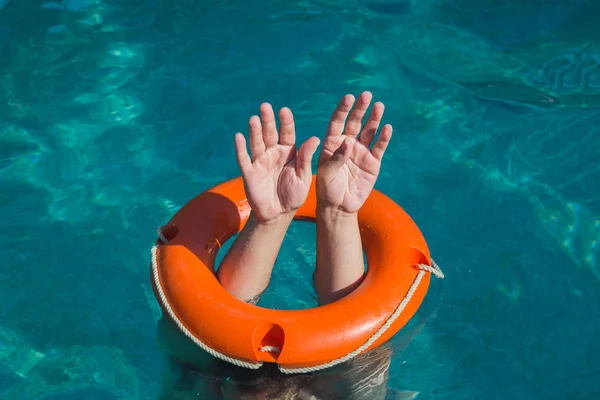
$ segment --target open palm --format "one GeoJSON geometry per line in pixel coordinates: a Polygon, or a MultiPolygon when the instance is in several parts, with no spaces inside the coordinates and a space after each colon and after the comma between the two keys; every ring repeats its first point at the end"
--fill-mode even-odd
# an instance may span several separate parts
{"type": "Polygon", "coordinates": [[[368,197],[373,188],[378,176],[382,159],[392,135],[392,128],[389,124],[383,127],[378,138],[374,140],[384,112],[384,104],[376,102],[364,127],[362,123],[372,98],[371,92],[364,92],[360,96],[354,109],[350,114],[355,99],[350,95],[344,96],[333,113],[320,157],[317,181],[317,194],[320,206],[336,208],[343,212],[352,213],[358,212],[368,197]]]}
{"type": "Polygon", "coordinates": [[[281,134],[278,135],[273,109],[268,103],[263,103],[260,109],[261,117],[255,116],[251,117],[249,122],[251,158],[246,149],[246,141],[242,133],[236,134],[235,141],[237,159],[241,170],[247,197],[253,212],[260,222],[268,222],[283,214],[293,212],[303,204],[308,194],[312,179],[311,160],[319,144],[319,139],[315,137],[309,139],[297,150],[293,115],[287,107],[280,110],[281,134]]]}

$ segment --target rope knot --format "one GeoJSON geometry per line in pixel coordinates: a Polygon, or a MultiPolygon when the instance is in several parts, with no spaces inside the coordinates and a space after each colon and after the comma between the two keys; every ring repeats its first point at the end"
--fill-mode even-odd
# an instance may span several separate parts
{"type": "Polygon", "coordinates": [[[157,232],[158,238],[161,243],[162,244],[166,244],[168,243],[168,239],[163,235],[164,226],[162,225],[157,228],[157,232]]]}
{"type": "Polygon", "coordinates": [[[431,265],[422,264],[418,264],[417,268],[424,271],[429,272],[435,276],[440,279],[444,279],[445,277],[444,273],[442,271],[437,263],[432,259],[431,261],[431,265]]]}

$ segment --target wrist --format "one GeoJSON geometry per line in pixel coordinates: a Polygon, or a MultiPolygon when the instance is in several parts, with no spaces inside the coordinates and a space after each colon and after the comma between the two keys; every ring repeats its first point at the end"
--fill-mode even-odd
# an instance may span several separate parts
{"type": "Polygon", "coordinates": [[[325,206],[317,205],[316,216],[322,219],[335,221],[338,220],[357,220],[358,216],[358,212],[348,212],[343,210],[336,206],[325,206]]]}
{"type": "Polygon", "coordinates": [[[252,210],[249,217],[248,222],[253,224],[257,226],[266,227],[278,227],[287,226],[291,223],[294,218],[296,210],[291,211],[282,213],[275,217],[271,218],[267,220],[260,219],[252,210]]]}

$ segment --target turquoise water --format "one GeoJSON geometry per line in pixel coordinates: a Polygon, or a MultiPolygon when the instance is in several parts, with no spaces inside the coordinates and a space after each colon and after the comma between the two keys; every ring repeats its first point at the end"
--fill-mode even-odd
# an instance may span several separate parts
{"type": "MultiPolygon", "coordinates": [[[[396,131],[376,187],[402,205],[418,223],[447,278],[433,281],[427,300],[404,334],[393,341],[395,352],[390,373],[390,399],[419,391],[418,399],[599,399],[600,353],[600,190],[600,32],[595,27],[600,7],[587,0],[530,2],[479,0],[245,2],[81,0],[47,2],[0,0],[0,261],[0,395],[7,399],[154,399],[172,372],[163,350],[155,344],[158,309],[149,284],[149,250],[156,237],[155,230],[195,194],[238,174],[233,148],[233,133],[247,130],[247,120],[264,100],[294,110],[300,140],[324,133],[330,112],[343,94],[370,90],[387,105],[386,119],[396,131]]],[[[310,281],[315,252],[313,226],[294,222],[285,241],[269,291],[262,300],[264,306],[300,308],[316,305],[310,281]]]]}

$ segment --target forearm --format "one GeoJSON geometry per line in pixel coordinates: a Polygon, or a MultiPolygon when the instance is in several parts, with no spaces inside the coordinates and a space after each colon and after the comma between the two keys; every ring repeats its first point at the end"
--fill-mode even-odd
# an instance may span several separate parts
{"type": "Polygon", "coordinates": [[[326,208],[318,208],[316,217],[317,237],[317,252],[315,276],[315,287],[321,304],[329,303],[345,296],[355,289],[362,281],[364,274],[364,262],[357,214],[348,214],[326,208]]]}
{"type": "Polygon", "coordinates": [[[286,232],[293,218],[291,213],[279,217],[271,222],[261,223],[251,214],[246,224],[234,242],[226,255],[217,272],[218,279],[227,291],[237,298],[246,301],[262,293],[268,286],[272,270],[286,232]]]}

